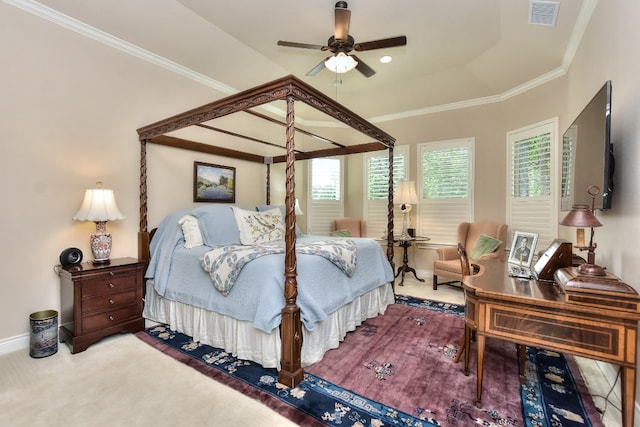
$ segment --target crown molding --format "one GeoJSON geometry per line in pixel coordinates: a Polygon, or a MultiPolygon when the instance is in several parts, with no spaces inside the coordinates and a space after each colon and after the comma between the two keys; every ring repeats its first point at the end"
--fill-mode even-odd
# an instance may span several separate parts
{"type": "Polygon", "coordinates": [[[226,94],[233,94],[238,92],[238,90],[165,58],[89,25],[32,0],[3,0],[4,2],[84,36],[143,60],[212,88],[226,94]]]}
{"type": "MultiPolygon", "coordinates": [[[[234,94],[240,91],[232,87],[133,44],[59,12],[49,7],[32,0],[1,0],[8,4],[94,40],[194,81],[228,95],[234,94]]],[[[581,8],[561,66],[514,88],[508,90],[500,94],[417,109],[374,117],[367,120],[373,123],[378,123],[485,105],[504,101],[540,86],[552,80],[565,75],[573,59],[589,21],[597,5],[598,0],[585,0],[581,8]]],[[[308,121],[301,117],[295,119],[302,125],[325,127],[339,127],[339,125],[330,121],[308,121]]],[[[264,108],[281,117],[285,117],[285,111],[272,106],[264,106],[264,108]]]]}
{"type": "Polygon", "coordinates": [[[595,10],[599,0],[583,0],[583,4],[578,15],[577,19],[563,58],[562,68],[568,70],[576,53],[589,22],[595,10]]]}

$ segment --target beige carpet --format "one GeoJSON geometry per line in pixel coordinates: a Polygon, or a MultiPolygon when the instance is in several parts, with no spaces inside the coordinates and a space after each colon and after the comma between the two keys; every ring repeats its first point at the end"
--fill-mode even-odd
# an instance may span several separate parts
{"type": "Polygon", "coordinates": [[[236,391],[214,381],[157,351],[131,334],[114,336],[91,346],[84,352],[71,355],[66,344],[60,344],[57,354],[41,359],[34,359],[28,356],[28,350],[11,353],[0,357],[0,426],[174,426],[185,425],[208,426],[289,426],[295,425],[260,403],[245,397],[236,391]]]}

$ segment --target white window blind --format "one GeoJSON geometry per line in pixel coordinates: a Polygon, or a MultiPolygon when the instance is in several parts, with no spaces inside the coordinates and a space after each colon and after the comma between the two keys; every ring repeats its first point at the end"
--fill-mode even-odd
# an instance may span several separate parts
{"type": "Polygon", "coordinates": [[[557,235],[557,207],[555,187],[556,178],[554,157],[556,152],[557,119],[553,119],[508,133],[508,174],[510,181],[507,218],[510,230],[508,246],[510,249],[513,232],[518,231],[535,233],[539,234],[537,251],[546,248],[557,235]]]}
{"type": "Polygon", "coordinates": [[[573,126],[564,134],[562,143],[561,174],[561,210],[568,210],[572,207],[573,191],[573,183],[575,180],[574,172],[575,168],[575,140],[577,129],[573,126]]]}
{"type": "Polygon", "coordinates": [[[457,228],[459,223],[472,221],[473,217],[474,148],[475,144],[474,137],[461,139],[418,144],[419,194],[420,201],[419,208],[419,220],[418,234],[430,237],[430,242],[437,244],[457,244],[457,228]]]}
{"type": "Polygon", "coordinates": [[[307,232],[310,234],[321,235],[328,235],[331,230],[331,220],[344,216],[343,195],[343,165],[342,158],[337,157],[335,158],[329,158],[311,159],[309,168],[310,182],[309,200],[307,202],[307,232]]]}
{"type": "MultiPolygon", "coordinates": [[[[380,238],[386,235],[388,219],[388,187],[389,155],[388,150],[372,152],[365,154],[365,180],[367,184],[367,189],[364,202],[365,209],[364,218],[367,223],[367,233],[369,237],[380,238]]],[[[394,194],[398,183],[408,178],[408,145],[394,147],[393,168],[393,188],[394,194]]],[[[401,213],[396,203],[394,205],[394,235],[400,235],[402,228],[401,213]]]]}

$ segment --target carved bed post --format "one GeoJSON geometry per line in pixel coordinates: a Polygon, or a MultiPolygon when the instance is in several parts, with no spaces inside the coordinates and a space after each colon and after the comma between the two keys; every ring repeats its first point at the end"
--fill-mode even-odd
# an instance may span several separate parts
{"type": "Polygon", "coordinates": [[[150,241],[149,234],[147,230],[148,225],[147,210],[147,167],[146,150],[147,140],[143,138],[140,142],[141,155],[140,153],[140,193],[139,197],[140,213],[140,219],[138,237],[138,260],[147,261],[150,259],[149,246],[150,241]]]}
{"type": "Polygon", "coordinates": [[[266,175],[266,204],[270,206],[270,179],[271,167],[272,159],[266,159],[266,168],[267,166],[266,175]]]}
{"type": "Polygon", "coordinates": [[[294,165],[295,161],[294,126],[294,98],[287,95],[286,136],[286,186],[285,209],[286,213],[285,230],[285,271],[284,294],[286,305],[282,310],[281,329],[281,368],[278,374],[278,382],[291,387],[295,387],[302,381],[304,374],[301,364],[302,333],[300,315],[300,308],[296,305],[297,293],[297,269],[295,223],[295,186],[294,165]]]}
{"type": "MultiPolygon", "coordinates": [[[[394,256],[394,250],[393,246],[394,238],[393,232],[394,226],[394,213],[393,190],[393,169],[394,151],[393,146],[388,147],[389,157],[389,169],[388,176],[389,174],[388,185],[388,210],[387,239],[387,257],[391,265],[393,271],[395,271],[395,265],[393,260],[394,256]]],[[[395,292],[395,285],[394,290],[395,292]]]]}

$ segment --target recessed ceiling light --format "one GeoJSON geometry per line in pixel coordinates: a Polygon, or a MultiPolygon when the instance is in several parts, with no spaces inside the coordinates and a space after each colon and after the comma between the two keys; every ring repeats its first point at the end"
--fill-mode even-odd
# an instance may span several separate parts
{"type": "Polygon", "coordinates": [[[380,62],[383,63],[388,63],[392,61],[392,57],[389,55],[385,55],[381,57],[380,58],[380,62]]]}

